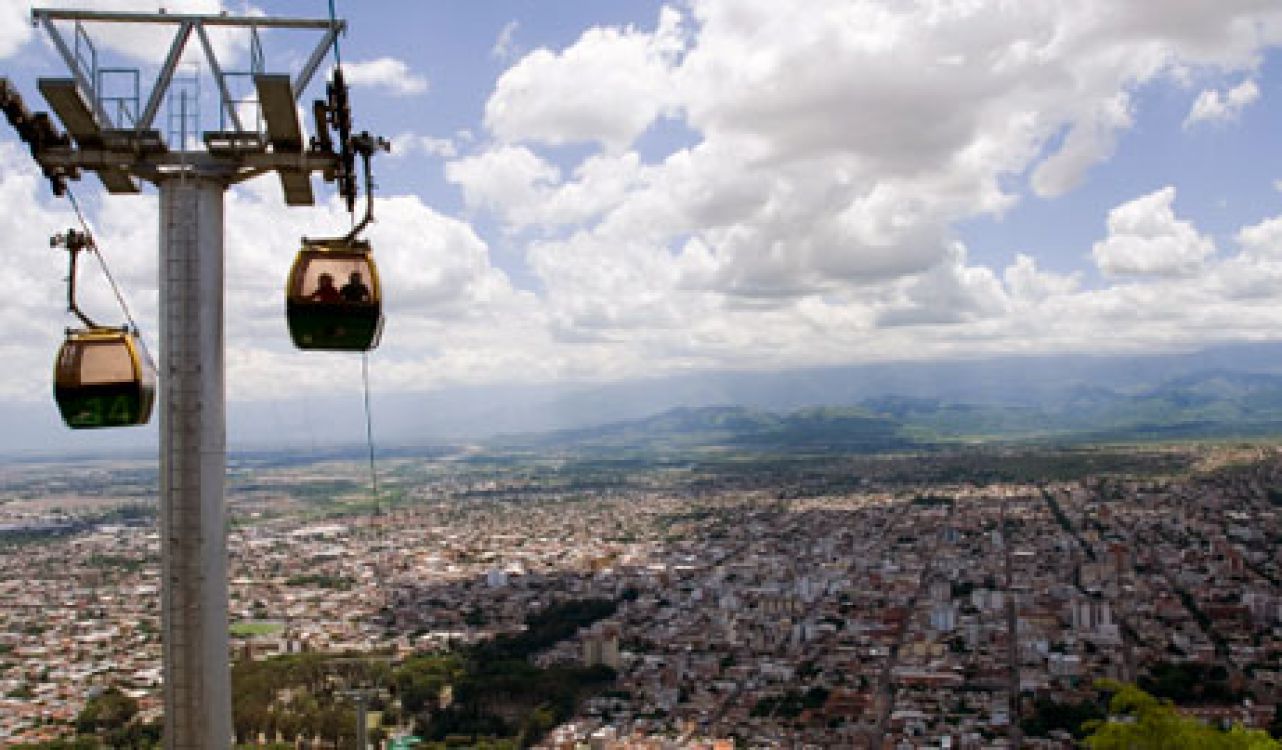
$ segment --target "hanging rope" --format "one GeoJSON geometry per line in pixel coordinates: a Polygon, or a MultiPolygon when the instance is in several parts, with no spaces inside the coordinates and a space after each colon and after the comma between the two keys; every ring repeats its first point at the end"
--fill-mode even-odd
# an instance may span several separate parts
{"type": "Polygon", "coordinates": [[[381,498],[376,467],[375,452],[372,429],[372,421],[370,401],[370,386],[368,362],[368,353],[362,351],[362,373],[364,393],[364,407],[366,434],[368,453],[368,461],[374,504],[375,516],[381,516],[381,498]]]}
{"type": "Polygon", "coordinates": [[[370,386],[368,362],[368,353],[362,351],[362,373],[368,461],[374,505],[372,518],[376,526],[374,532],[379,548],[376,558],[375,574],[379,590],[383,593],[385,609],[393,596],[387,584],[387,574],[386,525],[383,514],[376,462],[372,428],[372,412],[370,402],[370,386]]]}

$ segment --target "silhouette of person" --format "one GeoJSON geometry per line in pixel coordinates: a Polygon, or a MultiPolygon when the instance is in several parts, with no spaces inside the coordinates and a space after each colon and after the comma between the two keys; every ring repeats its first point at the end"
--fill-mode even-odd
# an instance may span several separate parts
{"type": "Polygon", "coordinates": [[[363,282],[362,275],[358,272],[352,272],[347,283],[341,288],[340,293],[343,300],[347,302],[365,302],[370,300],[370,290],[363,282]]]}
{"type": "Polygon", "coordinates": [[[318,278],[318,288],[308,296],[309,300],[329,303],[342,301],[342,297],[339,290],[334,285],[333,275],[326,273],[321,273],[318,278]]]}

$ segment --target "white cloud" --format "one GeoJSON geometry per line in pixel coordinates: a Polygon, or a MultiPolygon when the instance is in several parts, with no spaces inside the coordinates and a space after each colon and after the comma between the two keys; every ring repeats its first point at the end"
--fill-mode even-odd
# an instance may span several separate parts
{"type": "Polygon", "coordinates": [[[769,0],[697,0],[686,19],[668,7],[654,30],[592,28],[564,51],[537,50],[502,75],[487,106],[486,126],[500,142],[525,141],[523,157],[504,181],[505,146],[462,162],[451,173],[474,209],[492,210],[511,226],[550,226],[578,218],[582,237],[595,237],[603,255],[639,245],[681,267],[681,286],[779,302],[845,285],[916,275],[947,261],[954,223],[972,216],[1005,212],[1018,201],[1016,176],[1030,174],[1029,188],[1042,196],[1058,196],[1081,183],[1091,166],[1112,154],[1119,134],[1132,126],[1132,91],[1192,66],[1249,69],[1264,38],[1282,39],[1282,13],[1242,0],[1214,9],[1186,7],[1158,16],[1136,1],[1063,4],[910,4],[816,0],[804,15],[769,0]],[[532,173],[544,145],[598,140],[610,153],[618,153],[663,112],[681,117],[697,142],[598,191],[587,173],[554,174],[551,160],[532,173]],[[578,217],[553,198],[575,192],[598,199],[578,217]],[[699,246],[698,264],[679,249],[699,246]]]}
{"type": "Polygon", "coordinates": [[[1183,125],[1186,129],[1200,122],[1215,122],[1235,120],[1244,108],[1258,100],[1260,95],[1260,89],[1254,81],[1249,79],[1223,94],[1213,89],[1203,90],[1196,99],[1183,125]]]}
{"type": "Polygon", "coordinates": [[[671,358],[763,363],[786,351],[810,361],[954,351],[1029,347],[1034,323],[1046,326],[1048,348],[1091,340],[1087,325],[1113,319],[1138,298],[1166,301],[1150,287],[1209,266],[1214,246],[1187,222],[1176,219],[1164,193],[1114,212],[1112,237],[1099,245],[1098,256],[1120,286],[1082,292],[1080,274],[1048,273],[1026,254],[1000,273],[969,264],[956,249],[952,226],[969,217],[1006,212],[1019,200],[1020,180],[1041,196],[1057,196],[1079,185],[1133,124],[1132,95],[1143,86],[1187,78],[1189,70],[1252,71],[1262,44],[1282,39],[1282,11],[1247,0],[1213,8],[1187,3],[1160,15],[1138,1],[1064,4],[909,4],[817,0],[804,15],[769,0],[695,0],[684,20],[668,9],[652,34],[630,29],[593,28],[567,49],[534,51],[500,78],[487,110],[486,126],[499,143],[447,167],[473,211],[492,211],[510,231],[534,227],[555,231],[530,244],[527,261],[541,284],[554,331],[562,340],[665,348],[671,358]],[[617,157],[661,113],[682,120],[694,140],[650,164],[617,157]],[[604,149],[569,169],[544,144],[599,142],[604,149]],[[954,341],[925,330],[948,330],[954,341]],[[635,92],[621,104],[615,92],[635,92]]]}
{"type": "Polygon", "coordinates": [[[1257,224],[1241,228],[1236,237],[1237,241],[1250,256],[1257,258],[1266,258],[1282,260],[1282,216],[1265,220],[1257,224]]]}
{"type": "Polygon", "coordinates": [[[1076,291],[1080,284],[1080,274],[1076,273],[1063,275],[1039,271],[1035,259],[1022,253],[1017,255],[1015,262],[1003,271],[1003,280],[1012,300],[1018,304],[1037,304],[1047,299],[1070,294],[1076,291]]]}
{"type": "Polygon", "coordinates": [[[549,186],[560,182],[560,170],[523,146],[503,146],[447,164],[446,179],[463,187],[465,202],[472,208],[485,208],[508,213],[519,213],[539,200],[539,194],[549,186]]]}
{"type": "Polygon", "coordinates": [[[485,108],[485,125],[504,142],[536,141],[552,145],[595,140],[618,150],[627,146],[673,101],[671,70],[681,43],[680,14],[669,8],[662,10],[658,29],[651,34],[631,29],[591,28],[573,45],[560,54],[541,48],[525,56],[501,76],[485,108]]]}
{"type": "Polygon", "coordinates": [[[446,179],[462,187],[468,208],[492,210],[498,213],[510,230],[517,231],[530,227],[549,229],[586,222],[617,206],[627,193],[642,184],[648,175],[635,152],[597,154],[584,160],[567,180],[563,180],[560,170],[523,146],[499,146],[447,164],[446,179]]]}
{"type": "Polygon", "coordinates": [[[344,77],[347,83],[353,86],[367,86],[385,89],[397,96],[409,96],[425,93],[428,89],[428,80],[423,76],[412,73],[410,68],[404,61],[389,57],[383,57],[366,61],[348,61],[343,64],[344,77]]]}
{"type": "Polygon", "coordinates": [[[0,59],[10,57],[19,51],[32,36],[32,30],[29,18],[29,6],[25,3],[14,0],[6,0],[0,3],[0,59]]]}
{"type": "Polygon", "coordinates": [[[1113,152],[1118,132],[1132,125],[1129,98],[1125,93],[1118,93],[1100,106],[1093,116],[1080,119],[1071,126],[1059,150],[1036,167],[1032,177],[1032,186],[1038,195],[1052,197],[1060,195],[1076,187],[1082,182],[1089,167],[1109,157],[1113,152]]]}
{"type": "Polygon", "coordinates": [[[1092,255],[1099,270],[1109,275],[1138,275],[1171,276],[1191,275],[1199,271],[1205,259],[1215,251],[1212,239],[1198,232],[1190,222],[1177,219],[1172,208],[1176,193],[1175,188],[1169,186],[1111,209],[1108,218],[1108,238],[1093,245],[1092,255]]]}
{"type": "Polygon", "coordinates": [[[882,326],[948,325],[999,317],[1007,311],[1009,303],[1005,290],[990,269],[982,267],[966,266],[966,249],[959,244],[951,247],[946,261],[901,285],[897,300],[880,313],[877,323],[882,326]]]}
{"type": "Polygon", "coordinates": [[[457,146],[452,139],[405,132],[390,139],[391,147],[389,158],[400,160],[411,157],[424,156],[452,159],[457,156],[457,146]]]}
{"type": "Polygon", "coordinates": [[[515,35],[519,27],[519,21],[511,20],[502,27],[490,52],[492,58],[503,61],[508,61],[517,54],[517,48],[515,44],[515,35]]]}

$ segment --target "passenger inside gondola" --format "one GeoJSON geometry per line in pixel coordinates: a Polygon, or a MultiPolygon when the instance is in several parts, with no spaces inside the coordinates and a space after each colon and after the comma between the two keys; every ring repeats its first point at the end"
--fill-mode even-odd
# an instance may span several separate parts
{"type": "Polygon", "coordinates": [[[344,285],[340,291],[342,299],[347,302],[368,302],[370,299],[370,293],[369,289],[363,282],[361,273],[354,271],[349,276],[348,283],[344,285]]]}
{"type": "Polygon", "coordinates": [[[331,303],[340,302],[344,297],[334,285],[333,275],[326,273],[321,273],[318,278],[318,287],[309,295],[308,299],[312,301],[331,303]]]}
{"type": "Polygon", "coordinates": [[[341,350],[368,350],[377,345],[383,327],[378,272],[367,243],[344,244],[337,248],[309,246],[305,243],[294,263],[287,284],[286,311],[291,337],[297,347],[304,349],[341,350]]]}

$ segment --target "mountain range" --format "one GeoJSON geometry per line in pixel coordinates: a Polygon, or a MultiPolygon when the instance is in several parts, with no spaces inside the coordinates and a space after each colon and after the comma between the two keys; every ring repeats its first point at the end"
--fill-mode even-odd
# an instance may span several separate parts
{"type": "MultiPolygon", "coordinates": [[[[374,357],[373,429],[379,449],[491,442],[498,446],[539,443],[546,445],[584,443],[592,432],[601,444],[692,444],[782,445],[791,441],[804,449],[823,439],[858,450],[958,441],[1051,439],[1104,440],[1282,435],[1282,342],[1218,346],[1185,352],[1120,355],[1037,355],[965,360],[878,363],[775,371],[699,372],[607,383],[573,382],[500,386],[457,386],[429,392],[382,393],[378,389],[378,358],[374,357]]],[[[313,453],[364,443],[365,427],[361,396],[350,383],[332,393],[263,400],[228,391],[228,446],[233,450],[293,450],[313,453]]],[[[0,435],[0,454],[96,455],[122,451],[154,456],[156,427],[70,432],[62,426],[51,402],[0,404],[0,423],[24,426],[0,435]]]]}
{"type": "Polygon", "coordinates": [[[1063,399],[1035,405],[958,403],[936,398],[890,395],[866,399],[853,406],[810,407],[778,412],[736,405],[673,408],[649,417],[611,422],[590,427],[501,436],[484,442],[486,446],[497,450],[614,452],[632,450],[712,448],[801,452],[879,452],[977,442],[1053,441],[1068,442],[1282,437],[1282,375],[1212,371],[1175,377],[1158,385],[1125,389],[1085,386],[1074,388],[1063,399]]]}

